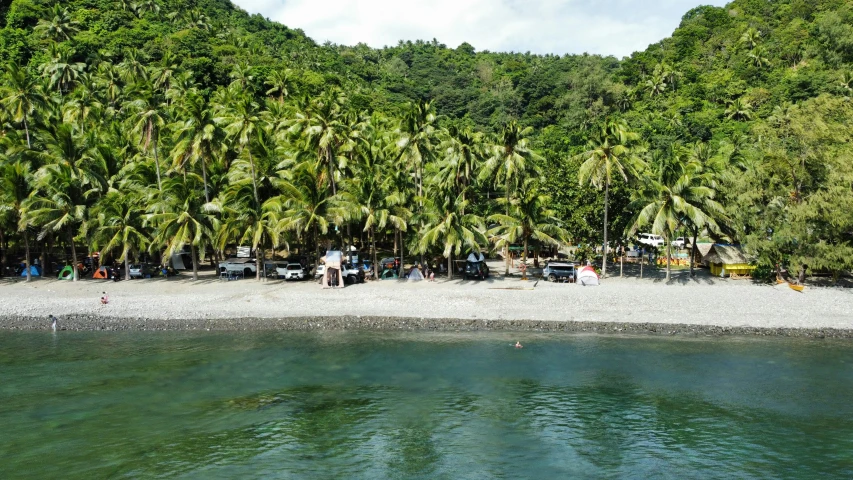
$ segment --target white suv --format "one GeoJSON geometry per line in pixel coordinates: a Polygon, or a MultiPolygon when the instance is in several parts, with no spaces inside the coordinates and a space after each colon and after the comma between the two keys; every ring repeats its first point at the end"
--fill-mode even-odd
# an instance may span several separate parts
{"type": "Polygon", "coordinates": [[[681,249],[685,248],[686,242],[685,238],[683,237],[679,237],[670,243],[673,245],[671,246],[681,249]]]}
{"type": "Polygon", "coordinates": [[[289,263],[286,267],[285,274],[284,276],[285,280],[301,280],[305,278],[305,273],[304,269],[301,264],[295,263],[289,263]]]}
{"type": "Polygon", "coordinates": [[[664,245],[665,243],[664,239],[661,236],[648,233],[641,233],[639,236],[639,243],[650,246],[655,247],[659,247],[664,245]]]}

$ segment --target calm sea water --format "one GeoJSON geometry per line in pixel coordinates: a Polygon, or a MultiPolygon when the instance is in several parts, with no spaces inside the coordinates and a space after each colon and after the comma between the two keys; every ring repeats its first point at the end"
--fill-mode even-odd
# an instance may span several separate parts
{"type": "Polygon", "coordinates": [[[853,478],[853,343],[772,339],[677,339],[549,335],[320,333],[57,333],[0,333],[0,478],[404,478],[480,479],[485,478],[853,478]],[[526,345],[521,351],[509,346],[518,338],[526,345]]]}

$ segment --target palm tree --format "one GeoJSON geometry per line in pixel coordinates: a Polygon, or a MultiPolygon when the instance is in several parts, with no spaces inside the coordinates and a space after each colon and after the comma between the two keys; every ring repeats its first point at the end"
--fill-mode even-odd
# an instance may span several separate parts
{"type": "Polygon", "coordinates": [[[685,163],[679,155],[672,155],[667,158],[661,156],[661,162],[653,165],[654,170],[642,177],[643,181],[634,194],[634,199],[628,209],[636,212],[628,235],[633,236],[639,228],[651,224],[652,233],[665,237],[667,248],[667,262],[666,281],[671,280],[671,241],[678,228],[685,223],[695,226],[708,226],[716,230],[716,221],[707,212],[712,209],[715,213],[723,210],[713,199],[713,190],[703,183],[700,176],[702,166],[694,160],[689,160],[685,163]],[[677,164],[675,168],[665,168],[669,162],[677,164]]]}
{"type": "Polygon", "coordinates": [[[175,137],[175,145],[172,151],[173,164],[174,168],[185,168],[187,163],[191,165],[200,164],[204,186],[205,199],[206,203],[210,203],[210,190],[208,182],[207,166],[225,149],[224,133],[217,123],[213,110],[202,95],[197,92],[192,92],[177,104],[176,113],[179,121],[174,125],[175,137]]]}
{"type": "Polygon", "coordinates": [[[754,28],[749,28],[741,35],[739,42],[741,45],[745,45],[751,50],[756,48],[760,42],[762,34],[762,32],[754,28]]]}
{"type": "Polygon", "coordinates": [[[151,247],[159,246],[164,248],[164,257],[169,258],[174,254],[183,250],[186,245],[190,245],[193,265],[193,280],[198,280],[198,249],[209,245],[214,232],[218,229],[218,220],[206,210],[199,191],[201,180],[195,173],[185,172],[185,174],[168,177],[164,183],[163,192],[148,209],[149,213],[145,218],[145,226],[155,226],[151,247]]]}
{"type": "Polygon", "coordinates": [[[631,131],[625,123],[619,123],[612,121],[605,124],[589,142],[587,151],[575,157],[584,161],[578,172],[580,184],[591,184],[600,190],[604,187],[605,193],[604,216],[602,276],[606,277],[608,234],[609,191],[616,173],[626,181],[635,175],[636,169],[641,162],[637,156],[633,144],[640,138],[637,134],[631,131]]]}
{"type": "MultiPolygon", "coordinates": [[[[539,171],[539,163],[543,158],[530,148],[528,136],[534,131],[531,127],[522,128],[513,120],[506,125],[493,149],[492,155],[484,164],[479,175],[480,181],[493,180],[496,186],[503,184],[505,191],[505,213],[509,217],[510,199],[515,187],[520,184],[531,174],[539,171]]],[[[507,245],[505,251],[505,274],[508,275],[510,262],[509,245],[507,245]]]]}
{"type": "Polygon", "coordinates": [[[252,140],[261,121],[257,113],[259,106],[247,92],[234,89],[231,87],[234,98],[232,105],[217,105],[219,109],[223,110],[222,116],[214,120],[224,126],[224,131],[235,140],[240,147],[240,153],[247,154],[251,172],[254,199],[256,204],[261,204],[258,191],[256,170],[251,148],[247,148],[252,140]]]}
{"type": "Polygon", "coordinates": [[[79,23],[71,18],[71,14],[68,8],[62,8],[60,2],[56,2],[51,10],[52,16],[48,19],[41,19],[33,30],[43,37],[51,39],[58,42],[71,40],[71,36],[79,31],[79,23]]]}
{"type": "Polygon", "coordinates": [[[292,181],[283,183],[282,188],[283,194],[277,204],[280,209],[280,219],[276,228],[280,231],[292,231],[301,236],[310,235],[315,248],[315,268],[319,266],[320,250],[320,236],[328,233],[330,224],[337,218],[344,215],[336,215],[333,197],[330,193],[328,178],[319,171],[316,164],[310,161],[301,163],[294,168],[292,181]]]}
{"type": "Polygon", "coordinates": [[[425,220],[424,226],[421,230],[418,248],[422,253],[427,251],[431,247],[437,245],[444,248],[442,253],[448,260],[448,279],[453,279],[453,258],[471,250],[479,252],[489,242],[484,232],[486,228],[481,217],[473,214],[460,214],[467,206],[465,200],[452,194],[446,194],[437,199],[430,198],[424,199],[425,205],[423,216],[425,220]]]}
{"type": "Polygon", "coordinates": [[[28,283],[31,279],[31,260],[28,224],[22,220],[20,213],[27,198],[31,195],[33,187],[33,177],[32,168],[29,162],[18,159],[4,165],[0,166],[0,213],[5,214],[16,220],[17,230],[22,234],[25,247],[25,258],[26,276],[28,283]]]}
{"type": "Polygon", "coordinates": [[[724,113],[728,119],[737,120],[750,120],[752,117],[752,112],[750,103],[745,100],[741,97],[740,97],[730,102],[724,113]]]}
{"type": "Polygon", "coordinates": [[[285,98],[290,97],[295,88],[292,69],[284,69],[282,70],[276,70],[271,73],[270,77],[264,83],[270,87],[266,93],[267,95],[278,94],[278,102],[283,103],[285,98]]]}
{"type": "Polygon", "coordinates": [[[763,46],[758,46],[752,50],[748,55],[754,65],[759,68],[769,66],[771,63],[767,55],[768,55],[766,51],[763,46]]]}
{"type": "Polygon", "coordinates": [[[423,166],[432,159],[434,146],[436,138],[436,130],[435,125],[437,117],[430,102],[420,101],[414,104],[410,105],[403,119],[401,127],[401,137],[398,143],[401,151],[401,158],[413,168],[413,175],[417,182],[418,189],[417,196],[423,196],[423,166]]]}
{"type": "Polygon", "coordinates": [[[22,225],[42,227],[39,237],[43,238],[51,232],[65,232],[67,242],[71,246],[72,256],[73,280],[78,281],[77,257],[75,241],[75,230],[86,218],[87,200],[99,191],[98,185],[91,182],[85,171],[63,162],[44,165],[35,174],[36,191],[27,199],[22,208],[22,225]]]}
{"type": "Polygon", "coordinates": [[[141,80],[135,86],[133,90],[134,99],[128,102],[127,109],[134,112],[136,121],[131,130],[140,137],[140,143],[144,152],[153,151],[158,190],[162,192],[163,188],[158,151],[160,132],[166,124],[166,106],[161,96],[149,81],[141,80]]]}
{"type": "Polygon", "coordinates": [[[337,193],[337,181],[336,177],[341,161],[338,156],[338,151],[345,142],[347,127],[343,121],[343,106],[347,100],[341,91],[334,89],[308,103],[302,111],[297,111],[294,120],[290,122],[288,133],[293,136],[301,139],[304,144],[303,150],[317,152],[317,161],[319,166],[327,172],[333,195],[337,193]]]}
{"type": "Polygon", "coordinates": [[[89,230],[93,231],[92,250],[107,253],[117,250],[121,253],[117,260],[124,263],[125,275],[125,280],[130,280],[130,257],[132,253],[137,253],[147,247],[150,241],[143,223],[146,211],[146,204],[144,196],[139,192],[132,192],[125,188],[122,192],[114,191],[109,192],[96,203],[91,212],[83,230],[84,237],[89,230]]]}
{"type": "Polygon", "coordinates": [[[51,60],[43,65],[43,74],[48,77],[51,88],[56,88],[58,92],[63,93],[70,91],[71,87],[81,74],[85,71],[86,65],[85,63],[73,61],[74,51],[68,48],[54,48],[52,53],[51,60]]]}
{"type": "MultiPolygon", "coordinates": [[[[489,222],[496,222],[497,226],[487,232],[490,237],[496,240],[496,248],[507,247],[519,240],[523,240],[523,262],[527,262],[529,242],[531,238],[540,242],[557,246],[567,241],[568,233],[560,225],[556,212],[548,207],[552,201],[551,197],[541,192],[538,179],[527,178],[517,191],[517,195],[510,200],[510,215],[500,214],[494,214],[488,217],[489,222]]],[[[500,203],[504,203],[506,199],[500,199],[500,203]]]]}
{"type": "Polygon", "coordinates": [[[448,189],[461,196],[465,200],[469,189],[475,179],[475,175],[484,159],[488,157],[488,152],[484,140],[484,135],[479,132],[475,132],[469,128],[461,129],[453,126],[448,129],[448,137],[440,146],[444,156],[438,168],[437,181],[441,188],[448,189]]]}
{"type": "Polygon", "coordinates": [[[402,198],[393,188],[393,176],[388,174],[389,160],[393,153],[394,142],[390,132],[386,127],[384,119],[375,114],[362,133],[355,146],[357,163],[352,181],[347,186],[360,210],[359,216],[364,223],[364,231],[368,233],[371,248],[373,264],[378,275],[378,263],[375,239],[377,231],[383,231],[389,224],[397,231],[404,231],[407,227],[406,220],[411,213],[400,205],[402,198]]]}
{"type": "Polygon", "coordinates": [[[3,79],[3,83],[0,87],[0,101],[8,110],[12,117],[12,121],[22,123],[26,136],[28,148],[32,148],[29,126],[29,121],[36,108],[43,102],[43,98],[40,84],[23,69],[15,63],[8,63],[3,79]]]}

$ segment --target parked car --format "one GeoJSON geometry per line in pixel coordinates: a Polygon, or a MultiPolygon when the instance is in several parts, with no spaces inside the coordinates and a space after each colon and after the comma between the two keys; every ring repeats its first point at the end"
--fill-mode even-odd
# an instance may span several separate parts
{"type": "Polygon", "coordinates": [[[679,237],[672,241],[671,244],[672,246],[681,249],[685,248],[686,242],[685,238],[683,237],[679,237]]]}
{"type": "Polygon", "coordinates": [[[325,271],[325,265],[323,264],[319,264],[316,268],[314,273],[314,277],[318,279],[324,275],[325,271]]]}
{"type": "Polygon", "coordinates": [[[143,278],[155,276],[159,273],[156,267],[149,264],[142,263],[144,264],[131,264],[129,267],[129,274],[132,279],[143,278]]]}
{"type": "Polygon", "coordinates": [[[561,262],[549,262],[543,270],[543,276],[547,281],[554,282],[563,282],[574,283],[577,277],[577,272],[574,264],[561,262]]]}
{"type": "Polygon", "coordinates": [[[489,275],[489,268],[485,262],[466,262],[465,271],[465,279],[472,279],[485,280],[489,275]]]}
{"type": "Polygon", "coordinates": [[[345,263],[343,266],[342,276],[343,276],[345,283],[354,284],[359,283],[363,283],[365,280],[365,273],[363,269],[356,265],[345,263]]]}
{"type": "Polygon", "coordinates": [[[301,264],[297,263],[287,263],[284,276],[285,280],[302,280],[307,276],[305,271],[301,264]]]}
{"type": "Polygon", "coordinates": [[[639,236],[639,243],[655,247],[659,247],[664,246],[665,240],[661,236],[648,233],[641,233],[639,236]]]}

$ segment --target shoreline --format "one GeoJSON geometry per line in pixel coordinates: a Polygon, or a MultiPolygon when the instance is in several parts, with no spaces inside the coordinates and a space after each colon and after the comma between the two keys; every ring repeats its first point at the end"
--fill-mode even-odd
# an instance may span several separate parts
{"type": "MultiPolygon", "coordinates": [[[[853,339],[853,329],[823,328],[779,328],[688,324],[577,321],[531,320],[493,320],[367,316],[254,318],[226,319],[222,318],[180,319],[120,318],[96,315],[70,315],[60,317],[57,331],[160,331],[195,331],[228,332],[255,331],[370,331],[393,332],[510,332],[662,336],[763,337],[811,338],[818,339],[853,339]]],[[[51,330],[48,317],[5,317],[0,318],[0,331],[13,332],[51,330]]]]}
{"type": "Polygon", "coordinates": [[[803,294],[779,285],[774,286],[714,277],[702,270],[695,279],[681,273],[668,283],[659,276],[641,278],[637,276],[609,277],[598,287],[550,283],[539,280],[523,281],[519,277],[496,275],[484,281],[448,280],[409,282],[402,280],[373,281],[340,289],[322,289],[315,281],[287,282],[279,280],[220,281],[214,272],[203,272],[199,282],[183,277],[113,282],[87,279],[76,282],[42,279],[31,282],[0,280],[0,331],[47,330],[51,313],[59,319],[59,329],[96,331],[135,330],[214,330],[218,331],[267,330],[509,331],[705,336],[772,336],[825,338],[853,338],[853,288],[809,287],[803,294]],[[100,305],[102,292],[109,294],[109,305],[100,305]]]}

